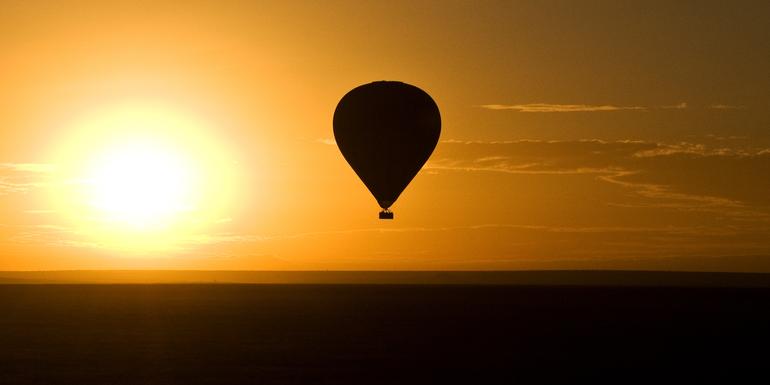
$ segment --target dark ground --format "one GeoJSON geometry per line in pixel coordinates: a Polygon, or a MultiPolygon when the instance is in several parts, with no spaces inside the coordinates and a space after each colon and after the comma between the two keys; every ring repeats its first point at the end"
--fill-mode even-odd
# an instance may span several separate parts
{"type": "Polygon", "coordinates": [[[0,384],[111,384],[434,383],[672,383],[722,382],[770,383],[770,288],[698,288],[417,285],[0,285],[0,384]]]}

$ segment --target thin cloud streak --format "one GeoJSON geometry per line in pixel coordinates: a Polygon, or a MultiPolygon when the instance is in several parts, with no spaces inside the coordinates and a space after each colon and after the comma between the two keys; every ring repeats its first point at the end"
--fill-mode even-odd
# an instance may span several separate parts
{"type": "MultiPolygon", "coordinates": [[[[635,110],[636,111],[645,111],[659,109],[666,109],[683,110],[689,107],[688,103],[683,102],[673,105],[651,106],[622,106],[614,105],[568,104],[537,103],[519,104],[488,104],[477,106],[481,108],[491,110],[507,110],[526,113],[543,113],[566,112],[603,112],[635,110]]],[[[725,106],[726,108],[732,108],[729,106],[725,106]]]]}
{"type": "Polygon", "coordinates": [[[758,193],[767,182],[762,173],[770,161],[770,149],[713,148],[702,144],[684,142],[672,144],[636,141],[622,141],[610,142],[599,140],[557,141],[464,142],[443,140],[440,154],[424,167],[431,172],[490,172],[508,174],[553,175],[584,175],[625,188],[634,195],[648,201],[640,204],[655,208],[713,213],[739,220],[770,221],[770,213],[766,210],[767,197],[758,193]],[[757,186],[752,189],[738,189],[733,186],[757,186]]]}
{"type": "Polygon", "coordinates": [[[712,109],[723,110],[728,110],[745,109],[748,107],[744,106],[738,105],[718,104],[713,104],[708,107],[712,109]]]}
{"type": "Polygon", "coordinates": [[[688,104],[685,102],[681,102],[681,103],[674,105],[661,106],[660,108],[663,109],[684,109],[688,108],[688,104]]]}
{"type": "Polygon", "coordinates": [[[51,175],[55,173],[57,169],[56,165],[41,163],[0,163],[0,195],[16,193],[24,193],[34,188],[45,186],[49,183],[51,175]]]}
{"type": "Polygon", "coordinates": [[[519,104],[514,105],[492,104],[480,105],[481,108],[492,110],[510,110],[520,112],[534,113],[561,112],[595,112],[608,111],[631,110],[646,110],[648,107],[636,106],[625,106],[603,105],[571,104],[559,104],[537,103],[519,104]]]}

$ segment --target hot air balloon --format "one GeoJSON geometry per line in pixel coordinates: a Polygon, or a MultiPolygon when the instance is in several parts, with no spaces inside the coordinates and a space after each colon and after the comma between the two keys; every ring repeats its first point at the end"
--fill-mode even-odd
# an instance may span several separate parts
{"type": "Polygon", "coordinates": [[[333,119],[334,138],[343,156],[376,199],[382,210],[379,215],[379,219],[393,219],[393,213],[389,209],[428,159],[433,151],[439,139],[441,122],[438,106],[426,92],[417,87],[399,81],[378,81],[357,87],[350,91],[341,99],[336,108],[333,119]]]}

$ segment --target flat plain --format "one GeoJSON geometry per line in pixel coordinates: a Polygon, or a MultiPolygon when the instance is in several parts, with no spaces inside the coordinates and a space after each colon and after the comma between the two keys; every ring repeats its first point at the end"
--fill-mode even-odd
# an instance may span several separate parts
{"type": "Polygon", "coordinates": [[[574,383],[580,381],[618,383],[720,380],[736,383],[736,375],[767,376],[770,315],[770,289],[761,287],[663,287],[551,285],[257,284],[169,284],[87,285],[55,284],[30,285],[0,284],[0,384],[130,384],[439,383],[574,383]]]}

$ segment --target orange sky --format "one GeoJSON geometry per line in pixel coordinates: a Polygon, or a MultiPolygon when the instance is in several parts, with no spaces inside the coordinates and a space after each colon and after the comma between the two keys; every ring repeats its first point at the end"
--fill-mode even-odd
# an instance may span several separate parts
{"type": "Polygon", "coordinates": [[[765,2],[580,2],[410,2],[103,1],[4,1],[0,29],[0,270],[161,268],[182,269],[629,269],[770,271],[770,5],[765,2]],[[442,137],[432,158],[394,205],[395,221],[378,221],[377,204],[332,143],[332,114],[339,99],[354,86],[381,79],[406,81],[431,93],[442,111],[442,137]],[[146,140],[158,145],[160,158],[177,156],[197,177],[187,188],[184,208],[138,230],[122,219],[136,211],[132,206],[118,213],[96,209],[82,185],[95,165],[111,164],[123,144],[146,140]]]}

